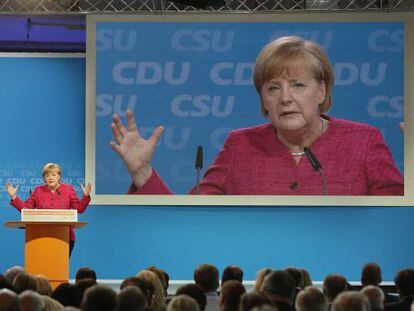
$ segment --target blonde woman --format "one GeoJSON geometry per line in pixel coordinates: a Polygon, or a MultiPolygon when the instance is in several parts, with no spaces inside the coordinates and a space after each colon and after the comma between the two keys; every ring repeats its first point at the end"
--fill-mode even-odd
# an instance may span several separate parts
{"type": "Polygon", "coordinates": [[[149,306],[152,311],[161,311],[165,310],[165,301],[164,290],[161,282],[159,278],[154,272],[147,270],[143,270],[137,274],[138,278],[148,282],[153,286],[154,290],[153,298],[152,302],[149,306]]]}
{"type": "MultiPolygon", "coordinates": [[[[6,184],[5,188],[11,198],[10,204],[18,210],[20,211],[24,208],[37,209],[76,209],[79,213],[83,213],[86,209],[90,201],[91,184],[89,182],[86,186],[80,184],[83,194],[82,198],[79,199],[72,185],[61,183],[62,170],[58,164],[52,163],[47,163],[42,170],[42,176],[44,181],[44,185],[37,186],[26,201],[23,201],[18,197],[17,192],[20,185],[14,186],[11,184],[6,184]]],[[[70,232],[70,255],[74,247],[75,241],[74,231],[71,227],[70,232]]]]}

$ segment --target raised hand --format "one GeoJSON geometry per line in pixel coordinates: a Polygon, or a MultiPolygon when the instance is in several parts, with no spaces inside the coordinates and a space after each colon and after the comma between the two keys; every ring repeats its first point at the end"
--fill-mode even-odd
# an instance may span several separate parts
{"type": "Polygon", "coordinates": [[[17,195],[17,191],[19,187],[19,185],[18,185],[15,187],[13,187],[13,185],[9,183],[8,182],[5,186],[5,188],[10,197],[14,200],[15,199],[17,195]]]}
{"type": "Polygon", "coordinates": [[[90,196],[91,189],[92,187],[91,183],[89,183],[85,186],[81,183],[79,182],[80,187],[81,185],[82,191],[84,196],[90,196]]]}
{"type": "Polygon", "coordinates": [[[116,113],[113,117],[114,123],[111,124],[114,140],[110,142],[112,148],[121,158],[124,162],[136,186],[139,187],[143,185],[152,175],[151,162],[157,143],[161,136],[164,130],[164,127],[160,126],[154,130],[150,138],[146,140],[139,134],[134,116],[131,110],[127,110],[127,130],[119,117],[116,113]]]}

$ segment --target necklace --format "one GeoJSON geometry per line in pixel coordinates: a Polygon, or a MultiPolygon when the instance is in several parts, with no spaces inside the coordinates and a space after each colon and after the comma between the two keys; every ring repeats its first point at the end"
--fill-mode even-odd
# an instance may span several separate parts
{"type": "MultiPolygon", "coordinates": [[[[321,116],[320,119],[322,126],[322,134],[326,132],[328,124],[328,121],[324,119],[321,116]]],[[[291,155],[296,157],[297,156],[301,156],[305,154],[304,150],[299,152],[291,152],[291,155]]]]}

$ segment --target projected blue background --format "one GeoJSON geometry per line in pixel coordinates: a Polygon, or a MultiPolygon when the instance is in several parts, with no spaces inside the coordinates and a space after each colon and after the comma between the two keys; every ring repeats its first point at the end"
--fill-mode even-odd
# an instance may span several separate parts
{"type": "Polygon", "coordinates": [[[222,145],[230,129],[250,126],[268,122],[260,114],[258,97],[251,82],[253,64],[261,48],[271,40],[284,35],[298,35],[318,42],[328,53],[336,75],[336,83],[333,95],[334,103],[329,115],[367,123],[379,127],[392,151],[397,166],[403,173],[403,139],[397,125],[403,118],[403,25],[399,23],[247,23],[97,22],[96,28],[96,194],[124,194],[130,183],[130,178],[121,161],[108,145],[113,136],[109,126],[114,112],[124,116],[127,108],[133,109],[142,135],[148,138],[155,126],[164,125],[166,129],[155,154],[153,165],[175,193],[186,193],[193,186],[195,178],[194,162],[197,145],[203,145],[205,153],[205,168],[212,161],[222,145]]]}

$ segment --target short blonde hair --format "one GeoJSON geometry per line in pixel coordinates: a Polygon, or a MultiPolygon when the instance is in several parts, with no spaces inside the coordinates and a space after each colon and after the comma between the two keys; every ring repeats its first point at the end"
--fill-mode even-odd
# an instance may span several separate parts
{"type": "MultiPolygon", "coordinates": [[[[266,82],[285,73],[289,74],[300,73],[304,71],[309,71],[317,81],[326,83],[326,93],[324,101],[320,105],[320,113],[327,112],[331,105],[331,94],[334,81],[334,72],[326,54],[323,50],[317,43],[294,36],[287,36],[276,39],[265,46],[257,57],[254,69],[253,78],[256,90],[260,95],[263,86],[266,82]]],[[[264,106],[261,98],[261,110],[263,115],[268,116],[268,113],[264,106]]]]}
{"type": "Polygon", "coordinates": [[[62,173],[59,165],[54,163],[48,163],[43,167],[42,172],[42,176],[43,178],[48,174],[53,171],[57,172],[60,177],[62,173]]]}

